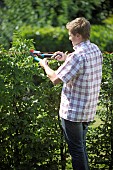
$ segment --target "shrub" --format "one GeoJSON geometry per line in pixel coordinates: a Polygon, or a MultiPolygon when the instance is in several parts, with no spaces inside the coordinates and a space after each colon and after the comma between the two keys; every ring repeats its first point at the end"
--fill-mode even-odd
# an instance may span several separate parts
{"type": "Polygon", "coordinates": [[[60,50],[60,51],[64,51],[64,52],[68,50],[69,51],[73,50],[72,49],[71,44],[68,39],[68,34],[66,29],[65,28],[53,27],[48,27],[38,28],[34,27],[36,28],[29,26],[28,27],[24,26],[26,27],[22,27],[20,30],[22,37],[23,37],[27,39],[34,39],[32,40],[36,43],[34,43],[35,49],[39,50],[43,52],[54,52],[60,50]]]}
{"type": "Polygon", "coordinates": [[[113,26],[108,25],[104,26],[100,25],[94,25],[93,27],[92,25],[91,34],[91,41],[98,45],[102,52],[108,51],[106,52],[112,52],[113,50],[113,45],[112,47],[113,42],[113,38],[112,40],[113,34],[113,26]]]}
{"type": "Polygon", "coordinates": [[[1,48],[1,53],[0,57],[1,67],[0,84],[1,82],[0,105],[0,112],[1,110],[0,119],[0,139],[1,143],[0,150],[0,165],[1,169],[12,169],[14,170],[19,169],[24,170],[33,169],[37,169],[40,165],[44,167],[47,165],[51,170],[51,167],[57,167],[56,161],[58,161],[58,152],[55,151],[60,149],[59,148],[60,133],[58,121],[59,92],[57,88],[53,88],[52,84],[48,80],[44,74],[43,69],[39,68],[37,63],[33,62],[33,58],[29,56],[29,49],[33,47],[32,41],[24,39],[18,38],[15,34],[12,48],[8,52],[1,48]],[[36,76],[37,80],[34,84],[34,79],[36,76]]]}
{"type": "MultiPolygon", "coordinates": [[[[22,36],[27,39],[33,39],[34,43],[35,49],[39,50],[43,52],[54,52],[59,50],[64,52],[67,51],[71,52],[73,50],[72,47],[70,40],[69,42],[68,34],[67,30],[63,27],[64,28],[54,27],[46,27],[40,28],[28,26],[23,26],[20,30],[22,36]]],[[[113,27],[108,25],[93,25],[91,31],[91,38],[90,38],[92,42],[98,45],[102,52],[106,51],[111,52],[112,52],[113,48],[112,46],[113,42],[113,38],[112,40],[113,34],[113,27]]]]}
{"type": "MultiPolygon", "coordinates": [[[[9,51],[5,51],[1,46],[0,55],[1,70],[0,79],[1,88],[0,99],[0,139],[1,143],[0,148],[0,166],[2,170],[9,169],[18,170],[16,169],[27,170],[34,170],[38,168],[55,170],[60,168],[65,169],[66,165],[66,157],[69,159],[67,152],[66,154],[67,148],[64,142],[63,145],[63,136],[62,131],[60,128],[58,113],[60,99],[61,85],[53,86],[52,84],[45,75],[42,68],[38,67],[38,63],[34,62],[32,58],[29,54],[29,49],[34,48],[33,41],[28,39],[28,41],[20,36],[14,35],[12,47],[9,51]]],[[[113,156],[113,86],[113,54],[105,53],[104,56],[103,71],[102,86],[100,96],[99,109],[98,107],[97,113],[102,122],[100,126],[93,129],[92,130],[92,126],[89,130],[87,141],[88,141],[88,149],[90,164],[92,170],[96,168],[103,169],[107,168],[112,169],[113,156]]],[[[55,69],[58,67],[59,63],[54,60],[50,61],[51,67],[55,69]]]]}

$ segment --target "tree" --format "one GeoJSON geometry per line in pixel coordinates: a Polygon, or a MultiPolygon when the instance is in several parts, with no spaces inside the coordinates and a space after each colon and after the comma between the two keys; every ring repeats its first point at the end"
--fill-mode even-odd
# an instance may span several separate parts
{"type": "Polygon", "coordinates": [[[97,23],[101,24],[103,20],[107,18],[109,15],[113,13],[113,3],[109,0],[98,0],[94,1],[92,0],[88,1],[78,0],[50,0],[52,1],[47,0],[43,0],[43,4],[41,0],[13,0],[15,1],[7,0],[1,0],[0,3],[0,23],[1,25],[0,30],[1,44],[5,44],[5,47],[9,48],[11,45],[11,43],[9,47],[9,42],[12,42],[12,38],[13,32],[21,27],[21,26],[26,25],[31,25],[39,27],[42,27],[50,25],[55,27],[58,26],[62,27],[63,26],[69,21],[75,18],[76,17],[83,16],[90,20],[93,24],[97,23]]]}

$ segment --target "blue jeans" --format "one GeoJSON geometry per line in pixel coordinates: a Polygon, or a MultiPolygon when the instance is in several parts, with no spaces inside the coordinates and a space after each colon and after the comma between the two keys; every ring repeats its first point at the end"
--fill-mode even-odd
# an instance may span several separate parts
{"type": "Polygon", "coordinates": [[[89,170],[88,162],[88,158],[86,150],[86,135],[88,128],[88,124],[90,123],[85,122],[81,123],[83,122],[72,122],[67,120],[61,119],[62,125],[62,126],[64,133],[68,146],[69,152],[72,158],[72,162],[73,170],[89,170]]]}

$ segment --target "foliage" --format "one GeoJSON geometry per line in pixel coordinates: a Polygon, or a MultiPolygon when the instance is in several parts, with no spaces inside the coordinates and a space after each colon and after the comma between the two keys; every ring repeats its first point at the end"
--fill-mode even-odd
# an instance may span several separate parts
{"type": "MultiPolygon", "coordinates": [[[[46,77],[44,72],[32,58],[29,54],[29,49],[34,48],[42,51],[53,52],[58,50],[71,52],[72,48],[68,40],[68,34],[64,27],[66,23],[76,17],[83,16],[90,20],[91,24],[97,24],[92,26],[91,40],[98,45],[103,52],[106,51],[112,52],[113,36],[112,18],[113,10],[113,3],[109,0],[84,1],[82,0],[60,0],[62,1],[54,0],[50,1],[46,0],[34,0],[29,1],[27,0],[0,0],[0,44],[2,45],[0,48],[0,62],[1,66],[0,83],[1,90],[0,97],[0,143],[1,141],[0,150],[0,167],[2,170],[9,169],[17,170],[18,169],[24,170],[45,169],[54,170],[62,168],[62,170],[66,169],[66,156],[70,163],[70,159],[66,147],[63,143],[63,135],[59,123],[58,112],[60,97],[61,85],[54,87],[46,77]],[[12,34],[17,31],[22,33],[17,36],[12,34]],[[107,19],[108,15],[111,17],[107,19]],[[7,51],[4,49],[10,49],[7,51]]],[[[103,74],[101,93],[97,113],[102,123],[101,125],[95,128],[90,127],[87,140],[88,144],[88,150],[91,169],[107,169],[112,170],[113,162],[113,85],[113,54],[104,53],[103,74]]],[[[58,67],[59,63],[54,61],[50,61],[51,66],[55,69],[58,67]]]]}
{"type": "Polygon", "coordinates": [[[26,25],[37,26],[38,28],[51,26],[56,27],[60,26],[60,27],[64,26],[67,22],[75,18],[76,17],[82,16],[87,18],[93,24],[102,24],[105,19],[110,15],[113,14],[113,5],[111,1],[109,0],[95,0],[97,1],[90,0],[86,1],[80,0],[53,0],[49,1],[47,0],[43,0],[43,4],[41,0],[13,0],[15,1],[7,0],[1,0],[0,3],[0,25],[1,23],[0,32],[0,41],[2,45],[3,43],[5,48],[9,49],[11,46],[10,42],[12,42],[12,36],[15,31],[16,30],[20,29],[21,26],[26,25]]]}
{"type": "MultiPolygon", "coordinates": [[[[1,68],[0,83],[1,87],[0,100],[0,143],[1,141],[0,150],[0,166],[2,170],[7,169],[11,169],[15,170],[20,169],[22,170],[47,169],[55,170],[60,169],[65,170],[66,166],[66,160],[70,159],[67,153],[67,147],[63,141],[63,136],[61,128],[59,123],[58,112],[60,99],[61,85],[53,86],[50,81],[46,77],[42,69],[38,67],[38,63],[34,62],[31,56],[29,56],[29,49],[34,48],[32,40],[27,40],[15,34],[13,38],[13,42],[12,47],[9,51],[5,51],[1,46],[0,56],[1,68]]],[[[89,161],[91,169],[112,169],[113,141],[113,85],[113,54],[104,53],[103,72],[102,85],[97,113],[102,123],[100,126],[94,128],[90,127],[87,139],[88,147],[89,161]]],[[[49,63],[53,69],[57,68],[59,64],[55,61],[50,61],[49,63]]]]}
{"type": "Polygon", "coordinates": [[[69,41],[68,37],[68,33],[66,29],[65,28],[55,27],[48,27],[40,28],[28,26],[26,28],[26,26],[24,27],[23,25],[19,31],[22,37],[28,39],[33,39],[35,43],[34,42],[35,49],[39,50],[43,52],[54,52],[60,50],[60,51],[64,51],[64,52],[68,50],[68,51],[72,51],[72,46],[70,42],[69,41]]]}
{"type": "MultiPolygon", "coordinates": [[[[35,43],[35,45],[34,43],[35,49],[42,51],[52,52],[60,50],[61,51],[67,51],[71,52],[73,50],[72,47],[71,42],[69,42],[68,33],[65,27],[62,28],[58,27],[48,27],[40,28],[28,26],[24,26],[19,29],[22,36],[23,37],[27,39],[33,39],[35,43]]],[[[107,51],[112,52],[112,47],[113,41],[112,36],[113,38],[113,27],[109,25],[105,26],[99,25],[92,25],[91,30],[91,36],[90,38],[92,42],[98,45],[102,52],[107,51]]]]}
{"type": "Polygon", "coordinates": [[[113,38],[113,26],[109,25],[104,26],[100,25],[93,25],[91,28],[91,41],[98,45],[102,52],[108,51],[106,52],[112,52],[113,48],[112,47],[113,41],[112,36],[113,38]]]}
{"type": "Polygon", "coordinates": [[[1,11],[1,16],[0,18],[2,18],[0,22],[1,24],[0,32],[1,42],[3,45],[4,43],[6,44],[5,47],[9,46],[8,47],[8,48],[10,47],[9,44],[9,42],[12,42],[12,36],[14,31],[16,30],[25,23],[28,24],[28,23],[32,25],[32,24],[38,20],[37,16],[34,11],[32,5],[32,1],[24,0],[16,0],[12,1],[8,0],[2,0],[2,4],[0,9],[1,11]]]}
{"type": "Polygon", "coordinates": [[[97,113],[101,121],[101,123],[99,126],[94,128],[90,127],[90,128],[88,136],[88,149],[90,161],[90,163],[92,170],[95,166],[95,169],[107,169],[112,170],[113,166],[113,53],[104,53],[103,68],[103,73],[101,89],[100,98],[99,102],[98,107],[97,113]]]}
{"type": "Polygon", "coordinates": [[[113,22],[113,15],[111,15],[102,22],[108,25],[112,26],[113,22]]]}
{"type": "Polygon", "coordinates": [[[59,147],[60,134],[58,120],[59,90],[56,88],[54,88],[45,76],[43,70],[39,68],[37,63],[33,62],[32,58],[29,55],[29,49],[34,47],[31,40],[25,40],[18,38],[15,34],[14,38],[13,47],[7,52],[1,48],[1,53],[0,57],[1,67],[0,83],[1,87],[0,100],[0,139],[1,143],[0,152],[0,159],[1,157],[0,165],[1,169],[11,169],[15,170],[19,169],[23,170],[34,169],[39,167],[39,165],[48,164],[48,168],[50,165],[54,167],[55,162],[58,160],[58,154],[56,151],[59,147]]]}

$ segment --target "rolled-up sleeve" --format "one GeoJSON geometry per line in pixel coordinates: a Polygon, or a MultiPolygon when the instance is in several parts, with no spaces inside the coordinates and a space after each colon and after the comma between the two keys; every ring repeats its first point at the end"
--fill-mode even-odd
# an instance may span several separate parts
{"type": "Polygon", "coordinates": [[[69,82],[69,81],[79,73],[82,68],[83,63],[82,58],[77,56],[75,54],[70,56],[69,56],[63,64],[57,69],[56,73],[59,78],[65,83],[69,82]]]}

